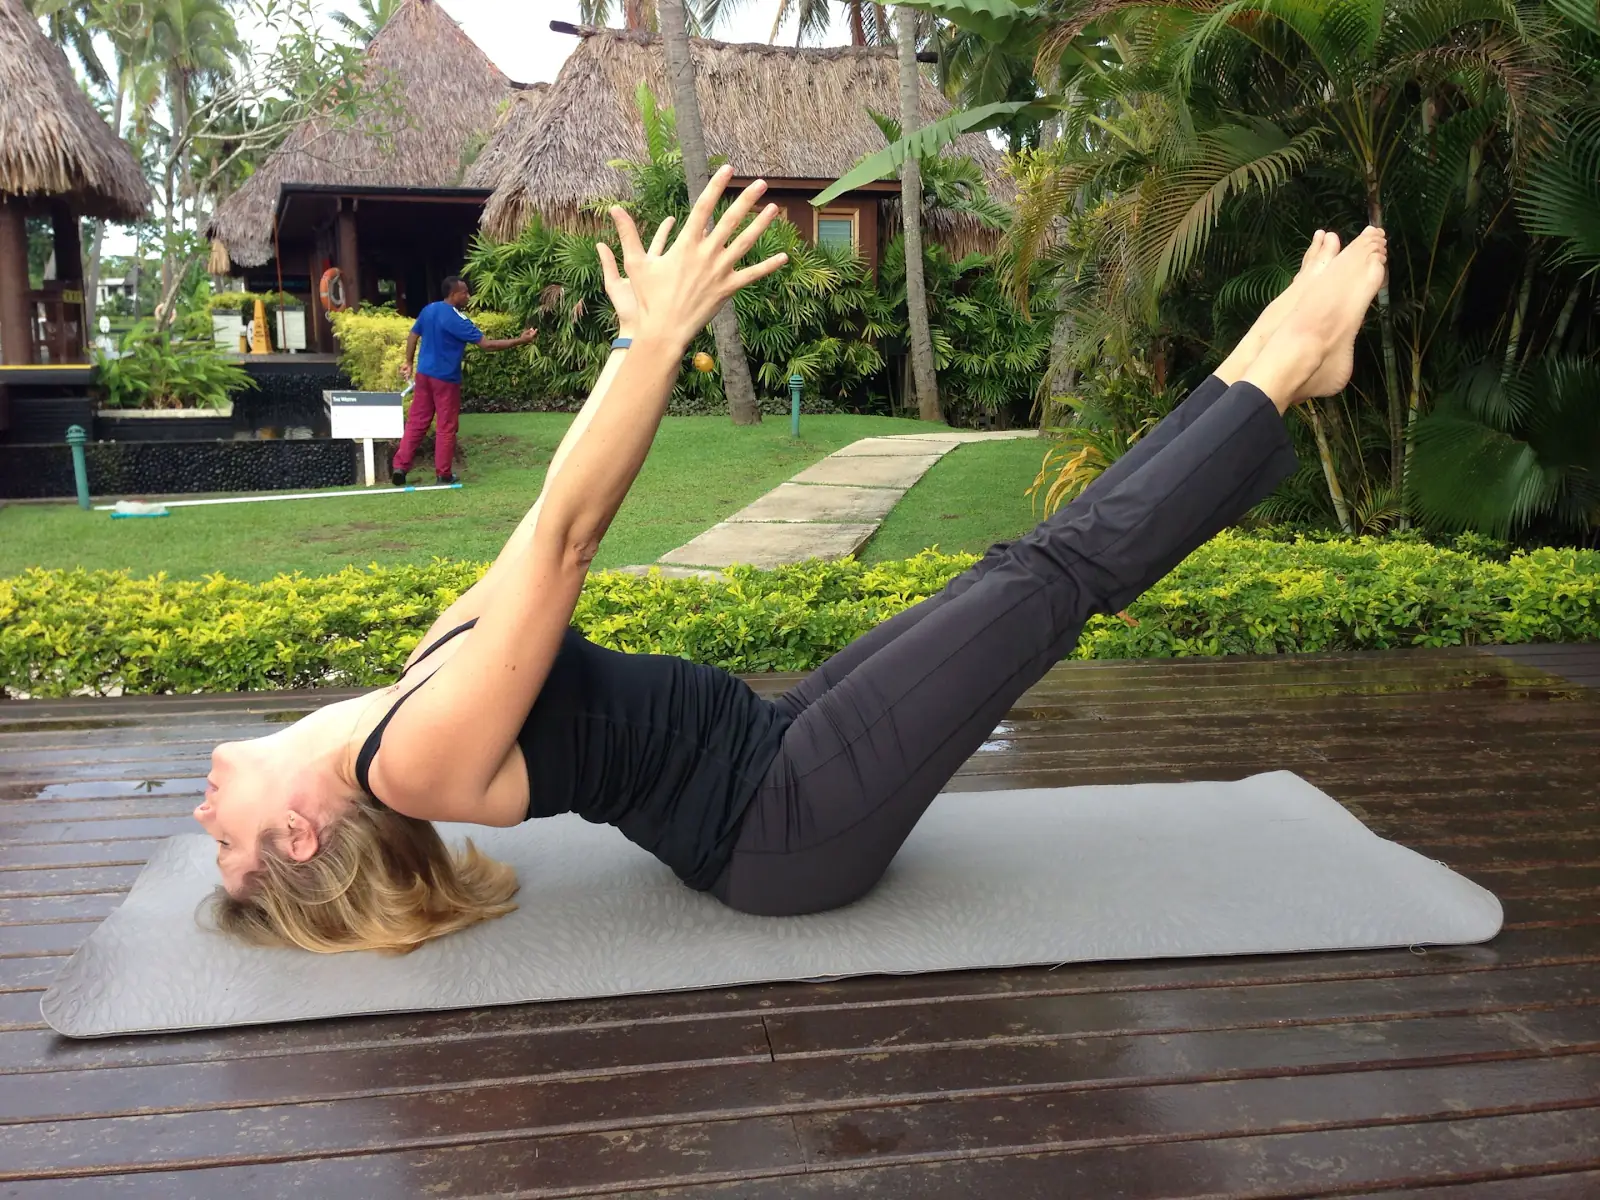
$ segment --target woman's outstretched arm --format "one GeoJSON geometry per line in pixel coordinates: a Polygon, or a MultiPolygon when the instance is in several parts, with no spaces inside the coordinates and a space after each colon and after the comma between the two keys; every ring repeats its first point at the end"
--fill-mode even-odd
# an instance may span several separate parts
{"type": "MultiPolygon", "coordinates": [[[[509,566],[531,541],[541,509],[542,499],[574,447],[606,399],[625,358],[625,350],[613,348],[585,402],[561,438],[544,478],[539,497],[515,528],[489,570],[478,581],[440,613],[412,653],[407,665],[443,634],[481,615],[490,595],[501,578],[513,568],[509,566]]],[[[605,271],[604,284],[617,319],[617,339],[631,341],[637,334],[638,307],[629,281],[615,271],[605,271]]],[[[666,239],[676,219],[667,217],[656,232],[657,239],[666,239]]]]}
{"type": "MultiPolygon", "coordinates": [[[[730,172],[724,167],[700,197],[676,242],[667,250],[660,232],[647,252],[626,212],[613,210],[624,253],[623,263],[639,306],[637,333],[607,394],[546,490],[531,538],[515,554],[488,597],[474,633],[397,712],[386,740],[378,789],[398,812],[425,819],[503,823],[517,819],[515,799],[526,805],[526,782],[508,781],[501,769],[559,651],[590,562],[648,452],[688,343],[738,288],[779,268],[786,259],[781,254],[742,271],[737,265],[777,213],[771,204],[745,229],[734,235],[765,188],[760,182],[746,189],[712,230],[706,229],[730,172]],[[520,789],[520,796],[497,794],[490,787],[520,789]]],[[[608,279],[617,271],[608,247],[599,248],[608,279]]]]}

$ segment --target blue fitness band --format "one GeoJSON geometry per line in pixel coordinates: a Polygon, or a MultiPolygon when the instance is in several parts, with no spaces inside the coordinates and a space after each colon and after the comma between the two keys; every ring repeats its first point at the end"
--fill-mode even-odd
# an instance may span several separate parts
{"type": "Polygon", "coordinates": [[[625,349],[631,346],[631,338],[625,337],[619,337],[612,340],[611,347],[614,349],[625,349]]]}

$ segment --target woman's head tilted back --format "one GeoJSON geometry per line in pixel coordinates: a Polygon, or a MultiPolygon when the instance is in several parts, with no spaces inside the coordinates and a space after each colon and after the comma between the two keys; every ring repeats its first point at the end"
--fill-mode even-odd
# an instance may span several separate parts
{"type": "Polygon", "coordinates": [[[367,949],[406,952],[428,940],[510,912],[517,883],[513,870],[482,855],[469,841],[459,853],[446,846],[431,823],[398,814],[343,783],[332,766],[339,748],[321,754],[315,726],[297,732],[293,726],[267,737],[223,744],[214,749],[205,798],[193,814],[217,843],[223,886],[213,899],[213,916],[220,930],[254,944],[296,947],[322,953],[367,949]]]}

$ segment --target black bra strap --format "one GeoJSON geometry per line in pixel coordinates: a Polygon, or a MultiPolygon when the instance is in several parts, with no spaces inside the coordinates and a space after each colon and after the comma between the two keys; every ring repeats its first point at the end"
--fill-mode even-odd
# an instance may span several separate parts
{"type": "Polygon", "coordinates": [[[406,665],[399,678],[403,679],[405,675],[411,668],[425,659],[442,646],[458,635],[473,628],[477,622],[477,618],[473,618],[453,628],[430,644],[417,658],[406,665]]]}
{"type": "MultiPolygon", "coordinates": [[[[379,749],[384,731],[397,712],[400,706],[424,684],[426,680],[401,695],[367,737],[359,753],[356,763],[356,776],[364,791],[374,800],[383,803],[374,795],[369,779],[371,765],[379,749]]],[[[411,667],[425,659],[446,642],[473,627],[477,619],[473,618],[438,638],[402,671],[401,680],[411,667]]]]}

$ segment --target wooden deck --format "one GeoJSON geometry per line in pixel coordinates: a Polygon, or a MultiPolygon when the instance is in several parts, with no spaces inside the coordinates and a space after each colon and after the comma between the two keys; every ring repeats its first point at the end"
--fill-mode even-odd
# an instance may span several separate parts
{"type": "Polygon", "coordinates": [[[955,782],[960,788],[1216,778],[1292,768],[1340,799],[1377,831],[1451,864],[1504,898],[1508,927],[1493,944],[1459,949],[1168,962],[860,980],[322,1023],[188,1036],[66,1042],[39,1023],[38,991],[129,886],[157,839],[184,828],[215,740],[255,734],[330,696],[272,695],[0,704],[0,1197],[394,1197],[641,1192],[667,1197],[1107,1198],[1392,1195],[1417,1187],[1434,1200],[1547,1200],[1600,1196],[1600,692],[1600,648],[1519,650],[1518,660],[1470,651],[1285,659],[1064,665],[1031,693],[955,782]]]}

